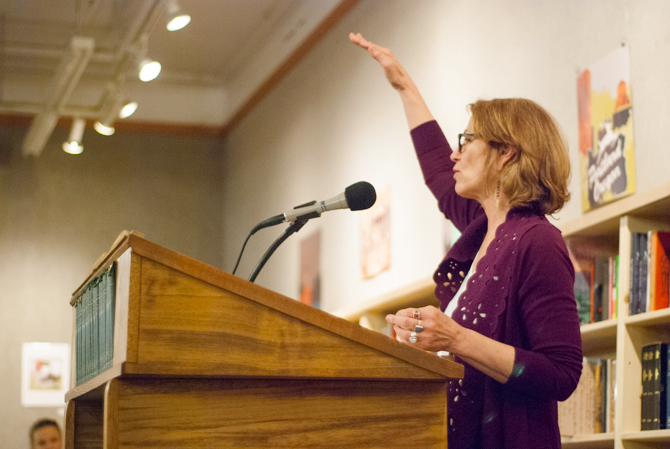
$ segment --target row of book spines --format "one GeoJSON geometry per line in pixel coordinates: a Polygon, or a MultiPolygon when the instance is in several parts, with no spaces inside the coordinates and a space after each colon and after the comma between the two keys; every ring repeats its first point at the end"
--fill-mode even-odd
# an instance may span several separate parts
{"type": "Polygon", "coordinates": [[[567,400],[558,404],[559,425],[561,435],[566,436],[613,432],[615,427],[614,410],[616,391],[616,359],[598,359],[584,358],[583,369],[577,388],[567,400]]]}
{"type": "Polygon", "coordinates": [[[630,287],[629,295],[630,299],[629,310],[630,315],[667,308],[669,306],[670,294],[670,232],[652,230],[645,233],[632,233],[631,240],[630,287]]]}
{"type": "Polygon", "coordinates": [[[618,277],[619,267],[619,256],[611,256],[596,257],[589,262],[581,261],[580,268],[576,273],[575,286],[575,295],[578,305],[580,322],[586,324],[614,318],[618,316],[619,281],[618,277]]]}
{"type": "Polygon", "coordinates": [[[669,347],[667,343],[655,343],[642,347],[642,387],[641,410],[641,430],[670,429],[670,391],[668,387],[670,383],[670,373],[668,369],[669,347]]]}
{"type": "Polygon", "coordinates": [[[113,362],[114,314],[115,306],[116,262],[110,268],[94,279],[87,285],[75,303],[75,313],[76,325],[75,330],[76,384],[79,385],[93,378],[111,367],[113,362]]]}

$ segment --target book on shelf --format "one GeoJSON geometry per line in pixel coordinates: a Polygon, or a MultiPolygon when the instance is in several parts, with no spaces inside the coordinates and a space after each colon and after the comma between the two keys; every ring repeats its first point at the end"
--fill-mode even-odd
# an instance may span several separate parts
{"type": "Polygon", "coordinates": [[[591,322],[591,309],[591,288],[592,284],[591,277],[591,264],[587,261],[581,260],[575,268],[575,276],[574,293],[577,304],[580,323],[587,324],[591,322]]]}
{"type": "Polygon", "coordinates": [[[665,429],[670,429],[670,364],[667,362],[670,362],[670,345],[668,345],[666,352],[666,373],[665,380],[666,380],[664,393],[666,406],[666,414],[665,412],[666,420],[665,429]]]}
{"type": "Polygon", "coordinates": [[[611,249],[605,249],[578,244],[573,244],[570,248],[570,255],[575,271],[575,277],[574,292],[581,324],[586,324],[611,319],[617,316],[618,295],[619,291],[618,282],[618,256],[611,255],[611,249]]]}
{"type": "Polygon", "coordinates": [[[669,307],[670,287],[670,232],[666,232],[653,230],[648,232],[649,252],[650,261],[649,268],[649,305],[648,310],[653,311],[669,307]]]}
{"type": "Polygon", "coordinates": [[[591,307],[591,322],[595,322],[610,319],[610,302],[608,284],[609,286],[609,257],[603,257],[599,256],[594,259],[592,266],[593,280],[591,288],[591,296],[592,300],[591,307]]]}
{"type": "Polygon", "coordinates": [[[667,308],[670,294],[670,263],[669,259],[670,249],[670,232],[652,230],[645,233],[632,233],[631,238],[630,291],[629,315],[632,315],[667,308]]]}
{"type": "Polygon", "coordinates": [[[570,437],[600,433],[614,432],[614,409],[616,394],[616,359],[603,359],[585,358],[581,377],[576,389],[568,400],[558,403],[558,417],[561,436],[570,437]]]}
{"type": "Polygon", "coordinates": [[[618,318],[618,306],[619,288],[618,284],[619,260],[619,255],[608,257],[608,288],[609,310],[609,318],[618,318]]]}
{"type": "Polygon", "coordinates": [[[644,301],[642,298],[643,291],[641,286],[646,284],[646,268],[643,270],[643,264],[646,264],[646,233],[634,232],[631,236],[630,277],[629,300],[629,315],[632,315],[644,312],[644,301]]]}
{"type": "Polygon", "coordinates": [[[668,344],[658,342],[643,346],[641,355],[642,361],[642,376],[641,419],[641,430],[655,430],[667,428],[668,420],[668,393],[667,389],[668,369],[668,344]]]}
{"type": "Polygon", "coordinates": [[[82,293],[75,301],[75,336],[76,384],[79,385],[91,379],[112,366],[113,360],[113,331],[114,323],[116,262],[112,266],[87,284],[82,293]]]}

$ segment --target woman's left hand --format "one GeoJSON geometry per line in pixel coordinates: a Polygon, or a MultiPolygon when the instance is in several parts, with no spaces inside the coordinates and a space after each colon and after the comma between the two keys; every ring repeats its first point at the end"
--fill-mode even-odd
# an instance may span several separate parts
{"type": "Polygon", "coordinates": [[[441,351],[447,351],[458,354],[458,348],[464,328],[438,309],[432,306],[427,307],[402,309],[395,314],[386,315],[386,320],[394,325],[394,329],[398,338],[405,343],[423,350],[434,352],[441,351]]]}

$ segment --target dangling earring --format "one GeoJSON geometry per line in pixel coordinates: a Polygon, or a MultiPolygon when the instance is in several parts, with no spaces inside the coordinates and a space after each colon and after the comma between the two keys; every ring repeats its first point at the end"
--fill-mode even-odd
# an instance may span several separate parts
{"type": "Polygon", "coordinates": [[[496,203],[496,207],[499,207],[500,205],[500,179],[498,179],[497,184],[495,198],[496,203]]]}

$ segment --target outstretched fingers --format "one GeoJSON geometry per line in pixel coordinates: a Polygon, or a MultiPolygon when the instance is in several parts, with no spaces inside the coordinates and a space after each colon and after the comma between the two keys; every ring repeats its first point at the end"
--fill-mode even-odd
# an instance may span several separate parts
{"type": "Polygon", "coordinates": [[[367,50],[371,43],[365,39],[363,37],[360,33],[355,33],[351,32],[349,36],[350,41],[359,46],[367,50]]]}
{"type": "Polygon", "coordinates": [[[389,57],[392,57],[393,55],[390,49],[382,47],[371,42],[367,40],[359,33],[350,33],[349,36],[350,40],[355,44],[367,50],[371,56],[382,64],[382,66],[388,65],[390,61],[389,57]]]}

